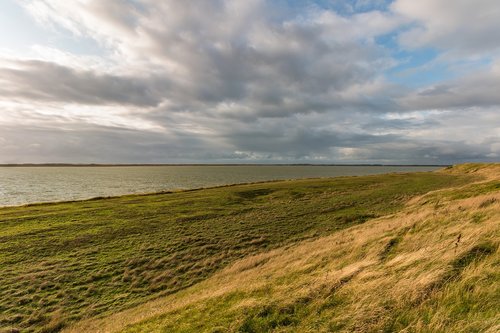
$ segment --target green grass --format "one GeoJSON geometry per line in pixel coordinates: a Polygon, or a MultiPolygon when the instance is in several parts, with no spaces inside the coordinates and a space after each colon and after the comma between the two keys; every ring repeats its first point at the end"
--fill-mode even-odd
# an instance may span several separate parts
{"type": "Polygon", "coordinates": [[[500,192],[493,184],[498,183],[500,166],[477,166],[473,168],[491,176],[481,184],[469,184],[431,193],[409,203],[395,214],[347,228],[327,236],[244,259],[205,281],[181,292],[104,319],[91,321],[75,328],[104,327],[104,331],[135,333],[142,332],[255,332],[302,332],[306,333],[331,332],[455,332],[459,333],[480,332],[498,332],[500,328],[500,270],[500,192]],[[477,221],[476,216],[481,216],[481,221],[477,221]]]}
{"type": "MultiPolygon", "coordinates": [[[[242,185],[173,193],[122,197],[63,203],[33,205],[0,209],[0,328],[16,329],[28,332],[56,332],[70,323],[81,319],[107,315],[163,295],[172,294],[206,279],[229,264],[246,256],[308,239],[327,235],[376,217],[396,212],[409,198],[436,189],[463,184],[474,177],[441,173],[414,173],[328,179],[302,180],[242,185]]],[[[272,305],[249,315],[241,331],[250,332],[294,320],[295,308],[282,309],[272,305]]]]}

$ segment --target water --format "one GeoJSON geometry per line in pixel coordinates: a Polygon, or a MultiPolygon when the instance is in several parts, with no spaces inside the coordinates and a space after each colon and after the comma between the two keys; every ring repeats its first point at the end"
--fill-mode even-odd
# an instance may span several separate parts
{"type": "Polygon", "coordinates": [[[396,172],[429,171],[437,169],[437,167],[399,167],[377,166],[113,166],[111,167],[0,167],[0,206],[10,206],[30,203],[60,201],[83,199],[101,196],[113,196],[134,193],[144,193],[180,189],[188,189],[230,184],[271,180],[326,177],[362,175],[396,172]]]}

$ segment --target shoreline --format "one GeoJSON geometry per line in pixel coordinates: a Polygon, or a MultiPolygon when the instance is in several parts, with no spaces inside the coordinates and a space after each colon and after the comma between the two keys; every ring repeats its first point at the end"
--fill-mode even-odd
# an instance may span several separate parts
{"type": "Polygon", "coordinates": [[[147,192],[129,193],[105,196],[99,195],[79,199],[69,200],[52,201],[30,202],[21,204],[7,205],[0,205],[0,210],[4,209],[36,206],[64,204],[111,199],[117,199],[127,197],[136,197],[149,196],[190,192],[205,190],[225,188],[250,185],[260,185],[269,183],[302,181],[321,180],[327,180],[345,178],[364,177],[385,175],[398,174],[407,174],[433,172],[444,169],[443,168],[430,171],[392,172],[362,175],[350,175],[330,177],[309,177],[301,178],[279,179],[274,179],[251,182],[245,182],[225,184],[203,187],[187,188],[183,188],[167,190],[147,192]]]}

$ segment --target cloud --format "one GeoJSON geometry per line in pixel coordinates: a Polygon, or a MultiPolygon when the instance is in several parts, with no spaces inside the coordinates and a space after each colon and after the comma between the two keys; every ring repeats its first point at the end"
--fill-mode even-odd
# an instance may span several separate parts
{"type": "Polygon", "coordinates": [[[101,105],[118,104],[151,107],[161,105],[149,118],[161,122],[166,114],[184,112],[209,114],[213,118],[228,117],[234,119],[254,120],[264,117],[283,117],[314,112],[341,112],[347,109],[386,109],[391,107],[392,102],[380,95],[380,91],[391,88],[381,76],[381,70],[389,65],[389,60],[383,49],[373,43],[373,38],[390,30],[399,23],[393,15],[376,11],[358,14],[348,19],[330,11],[313,9],[301,16],[289,17],[283,8],[264,1],[218,1],[209,3],[201,1],[187,5],[174,1],[160,3],[147,1],[134,5],[120,1],[84,1],[38,0],[26,3],[27,9],[43,24],[63,27],[78,35],[91,37],[115,52],[112,73],[101,73],[98,67],[92,71],[72,68],[67,61],[57,65],[46,62],[26,61],[17,64],[21,69],[14,70],[3,69],[4,77],[14,84],[2,91],[6,96],[63,103],[77,103],[101,105]]]}
{"type": "Polygon", "coordinates": [[[92,38],[100,47],[100,55],[80,55],[70,49],[58,50],[42,44],[32,48],[31,57],[0,60],[0,124],[1,128],[0,161],[129,162],[299,161],[413,163],[437,163],[498,158],[497,123],[499,80],[498,63],[492,63],[475,72],[460,73],[430,86],[412,88],[387,81],[387,72],[400,62],[393,53],[427,46],[441,51],[440,56],[453,53],[455,63],[465,57],[493,58],[499,47],[492,31],[499,30],[494,3],[483,1],[483,9],[463,1],[417,1],[398,0],[389,6],[387,1],[371,0],[355,1],[341,12],[319,5],[259,0],[173,1],[127,0],[32,0],[21,3],[43,29],[54,34],[68,34],[77,40],[92,38]],[[471,25],[464,24],[467,13],[483,19],[471,25]],[[389,35],[396,36],[395,47],[379,41],[389,35]]]}
{"type": "Polygon", "coordinates": [[[500,42],[497,36],[500,26],[500,7],[497,0],[480,0],[476,1],[460,0],[421,0],[417,1],[411,0],[397,0],[390,6],[393,11],[415,22],[414,26],[400,35],[399,40],[402,45],[409,48],[432,47],[449,52],[478,56],[485,52],[498,51],[500,47],[500,42]]]}
{"type": "Polygon", "coordinates": [[[500,91],[500,61],[487,68],[461,77],[439,83],[441,84],[423,88],[399,99],[400,105],[406,109],[444,109],[482,107],[486,108],[494,106],[500,107],[500,96],[498,92],[500,91]]]}
{"type": "Polygon", "coordinates": [[[219,151],[222,146],[213,147],[209,140],[191,135],[186,135],[173,131],[168,133],[154,132],[90,124],[67,124],[62,128],[54,124],[32,125],[2,125],[2,134],[4,138],[0,145],[1,163],[51,163],[55,162],[68,163],[145,163],[158,163],[162,162],[181,163],[196,161],[210,160],[214,156],[220,157],[219,151]]]}
{"type": "Polygon", "coordinates": [[[129,104],[143,106],[155,106],[161,101],[161,97],[153,91],[167,82],[163,79],[119,76],[99,73],[91,71],[78,70],[48,62],[32,60],[33,61],[16,61],[9,67],[0,67],[0,94],[5,98],[70,103],[93,104],[118,104],[125,105],[129,104]]]}

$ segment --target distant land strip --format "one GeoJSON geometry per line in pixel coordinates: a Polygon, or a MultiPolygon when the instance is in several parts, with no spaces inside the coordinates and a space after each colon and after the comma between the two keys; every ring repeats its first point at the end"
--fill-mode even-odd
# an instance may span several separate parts
{"type": "Polygon", "coordinates": [[[22,163],[18,164],[14,163],[9,163],[5,164],[0,164],[0,167],[112,167],[147,166],[370,166],[393,167],[446,167],[453,166],[450,164],[320,164],[298,163],[273,163],[269,164],[263,163],[188,163],[143,163],[107,164],[89,163],[91,164],[79,163],[22,163]]]}

